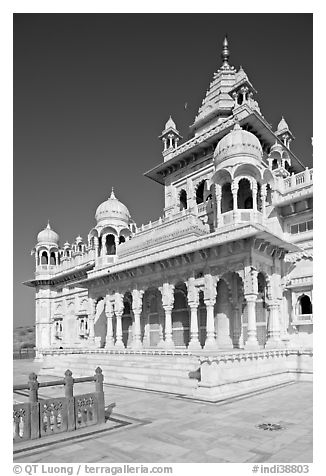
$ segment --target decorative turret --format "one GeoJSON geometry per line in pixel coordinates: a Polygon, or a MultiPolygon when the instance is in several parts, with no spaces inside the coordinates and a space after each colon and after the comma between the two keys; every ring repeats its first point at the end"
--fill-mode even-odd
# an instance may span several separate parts
{"type": "Polygon", "coordinates": [[[112,256],[116,254],[118,246],[130,238],[132,233],[131,229],[133,221],[132,220],[129,211],[126,206],[117,199],[112,186],[111,196],[107,200],[99,205],[95,213],[96,225],[89,233],[88,238],[89,247],[95,250],[95,258],[102,257],[108,255],[112,256]]]}
{"type": "Polygon", "coordinates": [[[183,138],[182,137],[177,129],[176,125],[171,116],[170,116],[168,120],[165,125],[165,127],[162,133],[159,137],[162,141],[164,145],[164,148],[163,153],[177,148],[179,140],[183,138]]]}
{"type": "Polygon", "coordinates": [[[288,148],[290,148],[290,144],[293,139],[294,141],[294,136],[290,130],[288,125],[283,116],[282,116],[281,120],[279,123],[277,127],[277,132],[276,130],[275,135],[281,139],[284,145],[288,148]]]}
{"type": "Polygon", "coordinates": [[[41,265],[57,265],[59,262],[59,236],[51,227],[49,221],[47,225],[43,230],[38,233],[37,238],[37,243],[35,247],[32,251],[33,254],[35,254],[36,268],[41,265]]]}
{"type": "MultiPolygon", "coordinates": [[[[274,144],[271,148],[267,158],[270,170],[272,170],[275,175],[284,178],[288,176],[291,165],[291,159],[287,151],[284,147],[280,142],[276,140],[274,144]]],[[[286,125],[285,121],[284,122],[286,125]]]]}

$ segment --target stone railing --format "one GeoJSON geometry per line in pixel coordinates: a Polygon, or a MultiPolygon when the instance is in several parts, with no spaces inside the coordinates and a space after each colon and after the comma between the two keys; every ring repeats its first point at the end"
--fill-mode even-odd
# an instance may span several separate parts
{"type": "Polygon", "coordinates": [[[201,203],[197,205],[198,209],[198,214],[200,214],[206,212],[206,203],[204,202],[202,203],[201,203]]]}
{"type": "Polygon", "coordinates": [[[137,227],[135,235],[137,235],[140,233],[151,230],[158,227],[162,225],[178,219],[184,216],[193,214],[193,212],[189,209],[184,209],[180,211],[179,211],[168,216],[163,218],[161,217],[157,220],[153,222],[150,221],[149,223],[145,224],[143,224],[139,227],[137,227]]]}
{"type": "Polygon", "coordinates": [[[312,183],[313,181],[313,169],[309,169],[307,167],[304,171],[297,174],[293,174],[289,177],[283,180],[283,193],[298,187],[305,186],[312,183]]]}
{"type": "Polygon", "coordinates": [[[249,222],[263,224],[263,217],[261,212],[255,211],[251,209],[239,209],[235,211],[233,210],[224,213],[220,215],[220,227],[234,224],[243,223],[249,222]]]}
{"type": "Polygon", "coordinates": [[[292,325],[296,326],[301,325],[308,325],[313,324],[313,314],[299,314],[294,316],[294,320],[292,321],[292,325]]]}
{"type": "Polygon", "coordinates": [[[13,388],[14,392],[20,390],[29,389],[29,401],[26,403],[17,403],[13,405],[13,439],[14,443],[38,438],[54,434],[76,430],[85,427],[105,422],[105,417],[103,383],[104,377],[99,366],[95,371],[95,376],[89,377],[73,378],[70,370],[66,370],[64,379],[55,381],[45,382],[38,382],[36,373],[30,373],[28,384],[16,385],[13,388]],[[59,385],[64,385],[65,391],[65,395],[62,397],[38,400],[38,389],[41,387],[50,387],[59,385]],[[74,383],[83,382],[91,382],[95,380],[95,392],[73,396],[74,383]]]}
{"type": "Polygon", "coordinates": [[[71,258],[63,261],[58,265],[52,265],[48,264],[48,265],[43,264],[36,267],[35,275],[39,275],[50,274],[52,275],[60,273],[76,267],[81,266],[95,259],[95,250],[90,250],[85,253],[71,258]]]}
{"type": "Polygon", "coordinates": [[[249,394],[256,391],[274,386],[299,380],[311,380],[312,376],[312,361],[313,353],[311,349],[276,349],[251,351],[231,352],[227,352],[207,357],[200,357],[200,381],[197,389],[194,395],[199,398],[203,397],[208,400],[217,401],[235,396],[249,394]]]}
{"type": "Polygon", "coordinates": [[[97,269],[105,266],[112,265],[117,261],[117,255],[107,255],[103,256],[99,256],[95,261],[97,269]]]}

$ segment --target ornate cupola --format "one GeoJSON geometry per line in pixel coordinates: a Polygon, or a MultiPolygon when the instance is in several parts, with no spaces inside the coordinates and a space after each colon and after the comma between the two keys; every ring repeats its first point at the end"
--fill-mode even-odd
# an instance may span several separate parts
{"type": "Polygon", "coordinates": [[[236,123],[232,131],[224,136],[218,143],[214,152],[214,161],[215,169],[217,169],[225,166],[225,162],[233,159],[238,162],[241,157],[245,162],[261,162],[262,158],[262,148],[258,138],[252,133],[242,129],[240,125],[236,123]]]}
{"type": "Polygon", "coordinates": [[[290,148],[290,144],[293,139],[294,141],[294,136],[290,130],[288,125],[283,116],[282,116],[281,120],[278,125],[275,134],[283,143],[287,148],[290,148]]]}
{"type": "Polygon", "coordinates": [[[177,148],[179,140],[183,138],[182,137],[177,129],[176,125],[171,116],[170,116],[167,122],[166,122],[164,130],[162,132],[161,136],[159,136],[163,143],[164,147],[163,151],[163,155],[177,148]]]}
{"type": "Polygon", "coordinates": [[[288,176],[291,168],[291,158],[288,152],[285,148],[282,143],[276,140],[274,144],[270,149],[267,159],[270,170],[272,170],[274,175],[280,177],[284,178],[288,176]]]}
{"type": "Polygon", "coordinates": [[[40,266],[57,265],[59,262],[59,236],[51,227],[49,221],[47,225],[43,230],[38,233],[37,238],[37,243],[35,247],[32,251],[33,255],[35,253],[36,267],[40,266]]]}

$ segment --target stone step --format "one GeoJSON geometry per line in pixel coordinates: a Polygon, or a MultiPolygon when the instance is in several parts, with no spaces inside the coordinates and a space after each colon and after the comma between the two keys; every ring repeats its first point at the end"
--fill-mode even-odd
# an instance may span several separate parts
{"type": "MultiPolygon", "coordinates": [[[[98,365],[103,369],[105,367],[116,367],[130,369],[134,369],[140,371],[144,368],[148,369],[154,373],[157,371],[181,371],[185,372],[194,371],[199,368],[199,363],[190,363],[182,365],[180,364],[175,364],[172,362],[168,364],[164,364],[160,365],[156,362],[154,366],[150,363],[142,362],[125,363],[127,362],[109,361],[101,361],[103,362],[96,361],[94,362],[88,361],[71,360],[58,363],[53,362],[53,365],[56,367],[60,366],[64,371],[68,368],[74,366],[75,368],[84,367],[86,366],[91,368],[93,372],[98,365]]],[[[50,366],[52,365],[50,361],[47,361],[44,365],[44,367],[50,366]]]]}
{"type": "MultiPolygon", "coordinates": [[[[128,367],[116,365],[105,364],[101,366],[104,376],[112,373],[113,372],[124,373],[129,373],[141,375],[150,375],[154,376],[158,374],[161,376],[184,376],[185,378],[189,378],[189,373],[194,373],[194,375],[199,368],[191,369],[177,369],[171,368],[169,369],[165,368],[159,369],[161,368],[141,367],[128,367]]],[[[83,374],[83,376],[90,375],[94,374],[94,370],[93,366],[79,363],[80,364],[74,363],[76,364],[71,364],[68,368],[73,372],[73,376],[77,376],[77,374],[83,374]]],[[[63,376],[67,368],[67,365],[57,365],[53,368],[63,376]]],[[[45,373],[43,371],[40,375],[45,373]]],[[[49,369],[45,368],[44,371],[49,369]]]]}
{"type": "Polygon", "coordinates": [[[111,384],[161,391],[172,393],[190,395],[194,389],[198,387],[198,380],[195,378],[190,378],[189,373],[193,372],[195,377],[199,366],[196,359],[190,359],[186,355],[182,364],[173,362],[171,358],[153,361],[143,356],[132,361],[129,357],[127,361],[122,354],[119,358],[111,359],[111,355],[97,355],[91,354],[86,357],[80,358],[82,354],[69,354],[71,355],[53,356],[47,356],[39,373],[41,375],[52,375],[63,377],[64,373],[68,368],[73,372],[73,376],[79,377],[92,375],[97,365],[101,366],[105,378],[105,382],[111,384]]]}

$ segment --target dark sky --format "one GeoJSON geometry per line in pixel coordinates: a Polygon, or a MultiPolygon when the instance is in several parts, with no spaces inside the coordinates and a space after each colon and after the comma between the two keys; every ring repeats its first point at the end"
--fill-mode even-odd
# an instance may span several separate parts
{"type": "Polygon", "coordinates": [[[94,216],[97,206],[108,197],[113,185],[117,196],[129,209],[138,226],[162,215],[163,203],[163,188],[142,175],[147,170],[160,163],[162,146],[158,138],[170,113],[184,138],[188,133],[188,126],[192,123],[214,73],[221,65],[220,53],[223,37],[227,32],[231,51],[230,63],[238,68],[241,64],[258,92],[257,98],[263,114],[275,129],[283,113],[296,139],[291,148],[306,166],[312,166],[312,14],[214,14],[14,14],[14,282],[14,326],[32,324],[34,320],[34,290],[20,284],[34,276],[34,257],[29,256],[38,232],[45,227],[49,218],[53,229],[58,232],[62,243],[67,240],[71,243],[79,233],[86,239],[88,231],[95,225],[94,216]]]}

